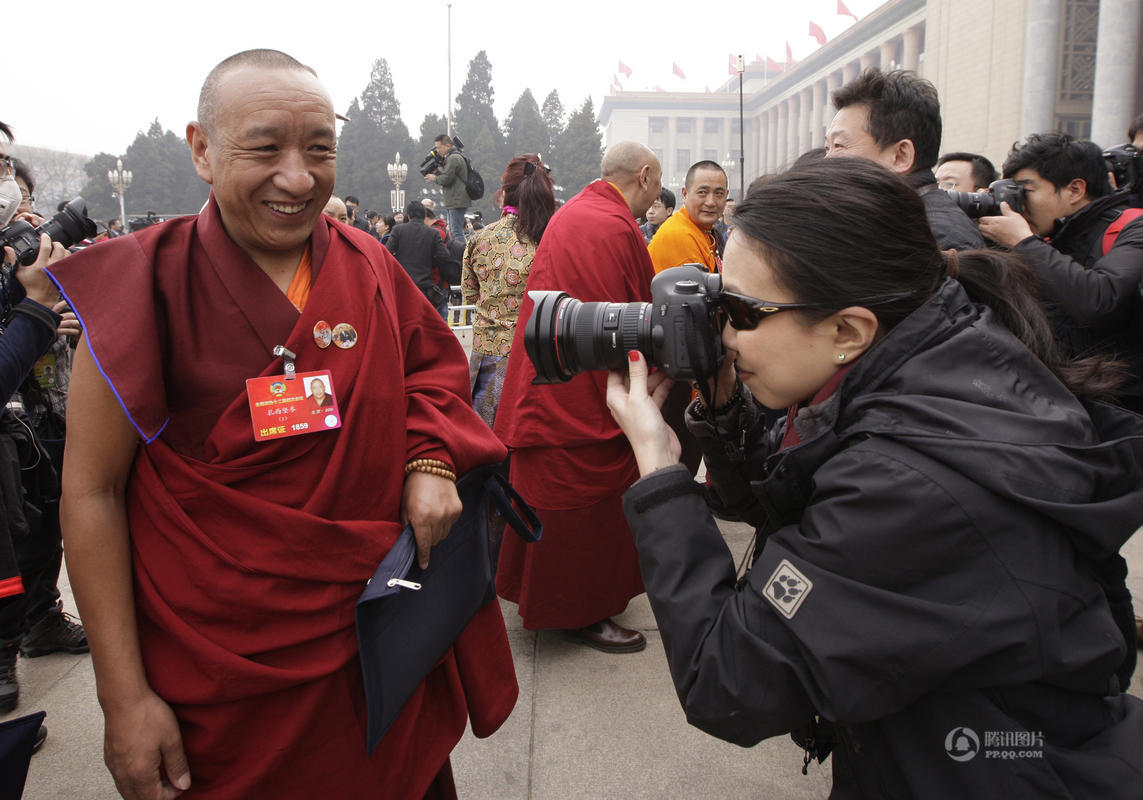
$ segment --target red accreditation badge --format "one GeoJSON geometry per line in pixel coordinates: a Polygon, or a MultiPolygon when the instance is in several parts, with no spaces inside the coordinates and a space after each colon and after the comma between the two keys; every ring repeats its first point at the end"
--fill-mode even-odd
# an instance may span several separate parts
{"type": "Polygon", "coordinates": [[[299,435],[340,428],[342,424],[329,371],[297,373],[295,380],[289,380],[283,375],[255,378],[246,381],[255,439],[261,441],[299,435]]]}

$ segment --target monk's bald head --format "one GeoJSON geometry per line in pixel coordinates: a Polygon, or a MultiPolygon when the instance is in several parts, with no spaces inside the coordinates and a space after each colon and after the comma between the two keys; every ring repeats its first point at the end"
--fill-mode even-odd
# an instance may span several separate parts
{"type": "Polygon", "coordinates": [[[274,69],[304,71],[316,77],[316,72],[287,54],[278,50],[266,49],[252,49],[235,54],[227,58],[214,67],[205,80],[200,92],[197,110],[197,122],[208,134],[213,130],[219,108],[219,89],[225,75],[232,70],[242,67],[256,67],[274,69]]]}
{"type": "Polygon", "coordinates": [[[636,175],[646,165],[651,164],[658,165],[658,160],[654,153],[647,147],[635,141],[621,141],[608,148],[604,154],[601,166],[601,177],[605,180],[614,182],[619,179],[636,175]]]}
{"type": "Polygon", "coordinates": [[[633,215],[637,218],[642,217],[660,193],[662,172],[659,160],[649,148],[635,141],[621,141],[609,147],[605,153],[601,165],[601,178],[617,186],[624,196],[633,215]]]}

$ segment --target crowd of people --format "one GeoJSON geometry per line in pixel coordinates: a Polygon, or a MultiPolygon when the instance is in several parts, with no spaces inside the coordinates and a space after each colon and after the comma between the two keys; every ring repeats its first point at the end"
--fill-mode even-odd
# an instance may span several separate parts
{"type": "MultiPolygon", "coordinates": [[[[825,145],[731,199],[725,170],[710,160],[691,165],[678,198],[663,186],[659,159],[641,142],[616,142],[601,156],[600,177],[557,209],[553,174],[538,154],[519,154],[505,165],[494,198],[503,215],[486,227],[467,219],[469,165],[447,133],[434,141],[443,206],[417,199],[393,215],[362,211],[357,197],[337,198],[334,108],[315,71],[280,51],[251,49],[224,60],[206,77],[187,137],[196,172],[212,189],[204,210],[70,253],[44,235],[34,263],[18,265],[7,247],[0,371],[7,401],[0,437],[0,713],[18,706],[17,655],[91,652],[105,725],[105,762],[124,798],[298,796],[456,797],[449,757],[468,719],[478,737],[492,735],[511,712],[518,692],[500,604],[486,601],[418,687],[372,754],[363,747],[364,687],[353,622],[355,601],[407,525],[423,569],[462,512],[457,477],[496,464],[544,524],[540,542],[503,537],[503,518],[489,518],[495,592],[516,605],[526,630],[558,629],[570,640],[613,655],[644,650],[645,636],[614,621],[634,596],[647,592],[688,721],[740,746],[791,733],[809,760],[831,757],[837,797],[1137,796],[1143,781],[1143,701],[1128,694],[1140,630],[1119,549],[1143,523],[1143,228],[1138,185],[1116,185],[1100,147],[1057,132],[1030,132],[998,170],[982,155],[942,149],[940,107],[934,86],[909,72],[871,69],[837,90],[825,145]],[[582,372],[559,384],[541,381],[524,337],[537,308],[529,290],[561,290],[584,302],[648,303],[653,280],[687,264],[719,277],[707,299],[725,355],[716,374],[675,382],[651,345],[630,350],[626,370],[582,372]],[[1039,754],[1022,760],[978,757],[974,731],[1012,732],[1039,754]],[[714,518],[745,521],[756,532],[746,563],[736,567],[714,518]],[[446,323],[452,286],[475,311],[469,359],[446,323]],[[82,627],[59,603],[61,532],[82,627]],[[992,197],[992,213],[970,218],[978,192],[992,197]],[[299,418],[291,381],[311,400],[299,418]]],[[[37,225],[31,171],[0,153],[0,221],[37,225]]],[[[1142,116],[1127,136],[1143,147],[1142,116]]]]}

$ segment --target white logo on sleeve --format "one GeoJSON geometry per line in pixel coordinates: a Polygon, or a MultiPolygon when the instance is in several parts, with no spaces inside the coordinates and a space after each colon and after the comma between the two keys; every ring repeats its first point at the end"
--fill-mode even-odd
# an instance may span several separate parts
{"type": "Polygon", "coordinates": [[[768,580],[764,593],[769,602],[781,613],[787,618],[792,618],[813,588],[812,582],[787,560],[783,559],[768,580]]]}

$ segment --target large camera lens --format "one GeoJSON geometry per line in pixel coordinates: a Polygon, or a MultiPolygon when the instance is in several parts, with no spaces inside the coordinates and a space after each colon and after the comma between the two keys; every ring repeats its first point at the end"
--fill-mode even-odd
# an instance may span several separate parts
{"type": "Polygon", "coordinates": [[[1024,188],[1011,179],[1001,179],[991,183],[988,189],[973,193],[947,190],[947,193],[969,218],[976,219],[987,216],[1002,216],[1000,204],[1006,201],[1015,213],[1022,213],[1024,188]]]}
{"type": "Polygon", "coordinates": [[[525,326],[524,337],[525,349],[537,372],[534,384],[566,383],[582,371],[617,369],[625,365],[629,350],[639,350],[649,357],[651,353],[651,304],[642,302],[621,303],[581,302],[559,291],[530,291],[529,295],[535,306],[525,326]]]}
{"type": "Polygon", "coordinates": [[[51,240],[69,248],[86,238],[94,236],[97,230],[94,222],[87,217],[86,204],[82,197],[76,197],[51,219],[34,229],[25,223],[18,227],[19,223],[13,223],[4,231],[3,244],[13,248],[18,263],[26,266],[34,263],[39,254],[40,242],[40,234],[47,233],[51,240]]]}

